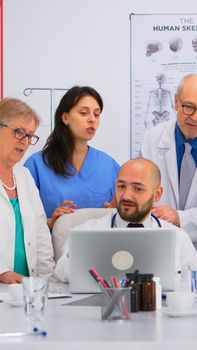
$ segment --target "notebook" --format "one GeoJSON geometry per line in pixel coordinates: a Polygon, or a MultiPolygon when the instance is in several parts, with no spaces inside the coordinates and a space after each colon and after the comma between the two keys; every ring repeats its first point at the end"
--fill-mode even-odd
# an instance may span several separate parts
{"type": "Polygon", "coordinates": [[[111,229],[90,229],[86,230],[80,229],[71,229],[68,238],[69,264],[69,288],[71,293],[96,293],[100,292],[99,286],[89,273],[90,268],[95,268],[102,277],[104,279],[110,280],[114,275],[119,281],[125,277],[125,273],[132,272],[136,269],[141,273],[153,273],[155,277],[160,277],[161,280],[162,290],[174,290],[175,278],[175,231],[172,229],[166,229],[162,228],[154,229],[137,228],[129,229],[109,228],[111,229]]]}

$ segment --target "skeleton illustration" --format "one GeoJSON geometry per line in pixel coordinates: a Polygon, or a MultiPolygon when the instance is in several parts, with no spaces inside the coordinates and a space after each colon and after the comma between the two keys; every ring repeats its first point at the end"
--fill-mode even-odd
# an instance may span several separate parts
{"type": "Polygon", "coordinates": [[[175,37],[176,38],[172,38],[169,42],[169,47],[171,51],[176,52],[180,51],[182,47],[182,42],[181,38],[175,37]]]}
{"type": "Polygon", "coordinates": [[[164,121],[168,121],[173,114],[174,116],[174,109],[170,91],[162,88],[162,84],[164,83],[165,79],[165,75],[163,74],[158,74],[156,77],[159,87],[155,89],[150,91],[148,103],[145,115],[145,119],[144,121],[146,129],[154,126],[164,121]]]}
{"type": "Polygon", "coordinates": [[[146,56],[148,57],[152,55],[152,54],[157,52],[161,50],[162,48],[162,44],[158,41],[153,41],[149,43],[146,46],[146,56]]]}
{"type": "Polygon", "coordinates": [[[197,52],[197,38],[196,38],[192,40],[192,46],[194,51],[197,52]]]}

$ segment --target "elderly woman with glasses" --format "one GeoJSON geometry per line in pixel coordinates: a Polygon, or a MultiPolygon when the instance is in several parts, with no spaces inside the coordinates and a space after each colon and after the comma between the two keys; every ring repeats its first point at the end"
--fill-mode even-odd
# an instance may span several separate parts
{"type": "Polygon", "coordinates": [[[39,195],[37,188],[32,177],[27,168],[17,163],[19,163],[29,146],[37,143],[39,137],[35,135],[35,131],[39,124],[40,120],[36,112],[26,104],[18,99],[10,98],[6,98],[0,101],[0,204],[0,229],[1,233],[0,238],[0,282],[5,283],[20,283],[23,276],[36,275],[34,274],[49,276],[53,274],[54,267],[53,250],[51,240],[51,236],[46,221],[46,217],[39,195]]]}

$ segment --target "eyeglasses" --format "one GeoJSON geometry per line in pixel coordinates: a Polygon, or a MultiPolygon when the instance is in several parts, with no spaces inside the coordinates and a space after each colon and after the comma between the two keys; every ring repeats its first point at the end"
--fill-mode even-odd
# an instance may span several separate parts
{"type": "Polygon", "coordinates": [[[6,124],[0,123],[0,126],[6,127],[13,130],[14,136],[17,138],[15,139],[21,140],[26,139],[24,138],[28,137],[28,140],[29,144],[34,145],[38,142],[39,138],[37,135],[32,134],[28,133],[22,129],[20,128],[16,128],[9,126],[6,124]]]}
{"type": "Polygon", "coordinates": [[[191,116],[196,112],[197,108],[197,107],[194,107],[194,106],[182,103],[181,104],[182,110],[185,115],[187,115],[191,116]]]}

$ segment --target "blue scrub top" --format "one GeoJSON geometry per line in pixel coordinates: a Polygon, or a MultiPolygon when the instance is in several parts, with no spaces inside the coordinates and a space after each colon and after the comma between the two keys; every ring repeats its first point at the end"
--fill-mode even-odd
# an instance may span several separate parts
{"type": "Polygon", "coordinates": [[[54,210],[61,205],[64,200],[72,200],[77,206],[77,208],[98,208],[103,207],[105,201],[111,202],[115,192],[115,184],[119,170],[119,166],[117,162],[107,154],[101,151],[99,151],[89,146],[89,148],[80,171],[78,174],[70,163],[68,163],[68,167],[74,175],[67,178],[57,174],[43,162],[41,151],[34,154],[25,162],[25,165],[30,171],[40,192],[40,196],[46,213],[47,217],[51,217],[54,210]]]}

